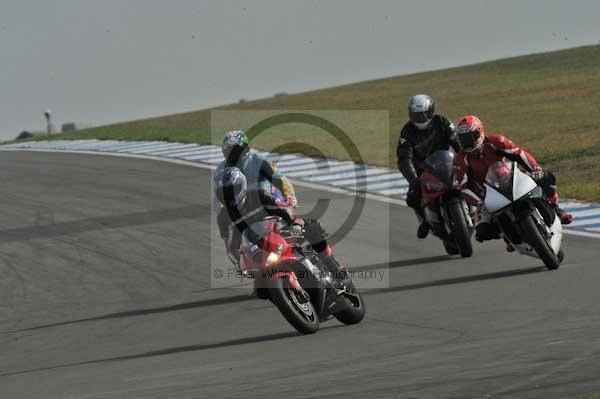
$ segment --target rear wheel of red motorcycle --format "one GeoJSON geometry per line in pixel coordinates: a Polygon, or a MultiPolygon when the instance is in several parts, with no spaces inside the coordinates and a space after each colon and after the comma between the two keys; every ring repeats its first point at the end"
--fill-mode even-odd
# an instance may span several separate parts
{"type": "Polygon", "coordinates": [[[343,310],[335,313],[333,316],[341,322],[348,325],[352,324],[356,324],[363,320],[366,311],[365,304],[360,294],[353,284],[347,290],[349,292],[342,294],[346,303],[347,307],[343,310]]]}
{"type": "Polygon", "coordinates": [[[319,330],[319,318],[314,308],[313,304],[309,301],[304,302],[297,294],[290,285],[287,279],[283,278],[278,278],[273,281],[273,285],[269,290],[271,299],[288,322],[297,330],[303,334],[312,334],[319,330]]]}

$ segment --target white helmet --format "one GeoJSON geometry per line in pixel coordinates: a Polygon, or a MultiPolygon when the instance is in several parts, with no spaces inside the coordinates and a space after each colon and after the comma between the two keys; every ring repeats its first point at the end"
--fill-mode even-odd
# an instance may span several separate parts
{"type": "Polygon", "coordinates": [[[229,207],[233,208],[242,204],[246,197],[247,193],[247,181],[245,175],[236,167],[226,167],[215,174],[214,179],[214,193],[217,200],[225,207],[229,207]]]}
{"type": "Polygon", "coordinates": [[[429,96],[422,93],[411,98],[408,107],[410,121],[418,130],[426,130],[430,126],[434,116],[435,110],[435,105],[434,100],[429,96]]]}

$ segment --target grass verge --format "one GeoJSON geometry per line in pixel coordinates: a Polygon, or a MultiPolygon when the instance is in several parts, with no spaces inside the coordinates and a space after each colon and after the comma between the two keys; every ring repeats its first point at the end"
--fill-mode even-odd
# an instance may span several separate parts
{"type": "MultiPolygon", "coordinates": [[[[476,114],[484,121],[488,132],[502,132],[534,154],[544,167],[554,171],[559,180],[559,191],[563,197],[600,202],[600,67],[600,46],[587,46],[578,48],[506,59],[444,70],[387,78],[296,94],[219,107],[224,110],[390,110],[389,131],[382,131],[358,120],[348,134],[358,146],[366,162],[375,165],[395,167],[394,151],[399,130],[406,120],[406,103],[411,95],[422,92],[431,94],[436,99],[438,111],[454,120],[465,114],[476,114]]],[[[207,143],[211,142],[210,125],[210,109],[105,126],[52,136],[53,139],[77,139],[88,138],[142,140],[159,140],[207,143]]],[[[326,140],[320,130],[291,126],[287,130],[277,129],[269,137],[269,141],[253,143],[259,148],[267,149],[301,136],[305,141],[316,142],[327,156],[342,159],[347,158],[347,153],[326,140]]],[[[243,121],[233,118],[228,126],[221,126],[222,130],[243,126],[243,121]]],[[[312,155],[309,150],[287,146],[290,151],[299,150],[312,155]]]]}

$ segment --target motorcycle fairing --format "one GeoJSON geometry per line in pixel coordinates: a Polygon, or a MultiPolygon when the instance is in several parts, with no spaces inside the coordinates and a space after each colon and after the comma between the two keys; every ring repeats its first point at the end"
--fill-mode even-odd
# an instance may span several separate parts
{"type": "Polygon", "coordinates": [[[491,214],[498,212],[512,203],[511,199],[502,194],[494,188],[486,183],[485,185],[486,193],[484,201],[487,209],[491,214]]]}
{"type": "Polygon", "coordinates": [[[513,201],[515,201],[527,195],[532,191],[538,187],[537,183],[528,175],[523,172],[513,164],[514,171],[513,180],[513,193],[512,197],[513,201]]]}
{"type": "MultiPolygon", "coordinates": [[[[558,255],[561,248],[562,242],[562,225],[559,218],[555,218],[553,224],[549,228],[552,235],[550,239],[550,246],[553,252],[558,255]]],[[[526,243],[517,244],[511,243],[519,253],[529,256],[539,258],[537,253],[530,245],[526,243]]],[[[539,215],[540,216],[538,220],[543,224],[543,218],[539,215]]],[[[536,209],[536,213],[539,213],[536,209]]]]}
{"type": "Polygon", "coordinates": [[[528,175],[520,170],[515,162],[503,162],[499,161],[490,166],[485,182],[486,193],[485,198],[485,204],[489,212],[494,213],[528,195],[533,191],[539,188],[537,183],[528,175]]]}
{"type": "Polygon", "coordinates": [[[552,234],[550,241],[550,245],[554,253],[558,255],[561,248],[562,242],[562,234],[563,236],[562,224],[559,218],[555,217],[552,226],[550,226],[550,230],[552,234]]]}

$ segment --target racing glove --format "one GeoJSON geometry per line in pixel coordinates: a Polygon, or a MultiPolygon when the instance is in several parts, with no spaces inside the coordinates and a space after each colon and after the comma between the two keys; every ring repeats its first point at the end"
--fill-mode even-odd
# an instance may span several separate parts
{"type": "Polygon", "coordinates": [[[528,173],[531,178],[537,182],[543,180],[545,175],[545,173],[542,169],[542,168],[538,166],[535,169],[528,173]]]}

